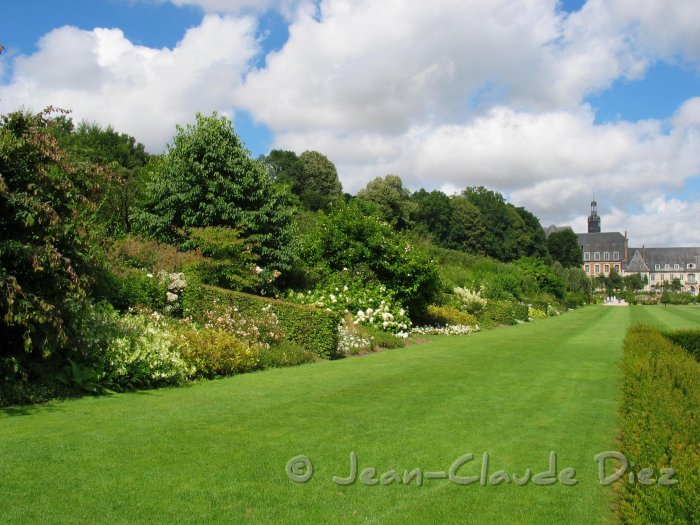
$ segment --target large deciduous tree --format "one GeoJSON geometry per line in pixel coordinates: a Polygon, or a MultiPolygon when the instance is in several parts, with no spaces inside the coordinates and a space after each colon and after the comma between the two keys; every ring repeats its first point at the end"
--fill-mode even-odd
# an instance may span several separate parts
{"type": "Polygon", "coordinates": [[[109,234],[127,233],[131,231],[133,219],[143,199],[147,171],[145,167],[150,157],[145,151],[143,144],[136,142],[135,138],[129,135],[117,132],[111,127],[103,128],[98,125],[83,122],[74,129],[71,121],[65,121],[65,125],[60,128],[56,135],[62,148],[68,150],[72,156],[106,168],[106,176],[103,182],[98,200],[98,219],[106,228],[109,234]]]}
{"type": "Polygon", "coordinates": [[[552,258],[557,261],[565,268],[579,267],[583,264],[582,253],[582,249],[579,244],[577,236],[569,227],[563,230],[551,233],[547,240],[547,244],[549,252],[552,258]]]}
{"type": "Polygon", "coordinates": [[[252,242],[261,264],[269,269],[287,270],[293,258],[291,223],[291,211],[285,198],[274,186],[268,174],[259,162],[252,160],[236,134],[229,119],[215,113],[211,116],[196,115],[196,124],[177,128],[177,133],[162,160],[157,164],[141,224],[146,232],[166,242],[181,243],[185,237],[184,230],[190,227],[205,227],[212,226],[229,227],[239,231],[252,242]]]}
{"type": "Polygon", "coordinates": [[[84,163],[74,163],[58,146],[53,132],[61,123],[54,118],[55,113],[50,109],[35,115],[17,111],[0,119],[0,330],[3,335],[0,345],[0,378],[10,365],[27,357],[42,358],[63,347],[67,338],[66,329],[69,318],[71,301],[85,295],[93,266],[95,251],[88,219],[94,211],[91,200],[97,189],[98,172],[84,163]]]}
{"type": "Polygon", "coordinates": [[[311,210],[317,210],[327,208],[329,204],[337,200],[342,194],[342,188],[335,165],[324,155],[316,151],[305,151],[298,157],[303,166],[303,178],[301,184],[301,189],[299,196],[306,207],[311,210]]]}
{"type": "Polygon", "coordinates": [[[412,224],[411,217],[412,213],[416,206],[410,199],[410,193],[408,189],[404,187],[400,177],[395,175],[388,175],[383,178],[378,177],[369,182],[366,187],[357,193],[357,197],[367,200],[376,204],[382,214],[383,218],[397,230],[403,230],[408,228],[412,224]]]}

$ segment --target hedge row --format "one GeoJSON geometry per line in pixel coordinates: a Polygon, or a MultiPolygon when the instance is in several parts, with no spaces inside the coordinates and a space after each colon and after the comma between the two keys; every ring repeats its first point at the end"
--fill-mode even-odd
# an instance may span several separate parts
{"type": "Polygon", "coordinates": [[[214,311],[222,307],[235,307],[241,314],[252,317],[259,316],[263,308],[269,305],[277,316],[281,327],[283,340],[290,341],[319,356],[329,358],[336,354],[338,342],[338,327],[340,319],[337,314],[304,305],[300,305],[199,284],[193,284],[186,289],[183,298],[183,314],[196,321],[203,322],[206,311],[214,311]]]}
{"type": "Polygon", "coordinates": [[[664,335],[674,343],[680,346],[689,353],[694,356],[696,360],[700,361],[700,330],[696,329],[684,329],[664,333],[664,335]]]}
{"type": "Polygon", "coordinates": [[[672,486],[655,484],[630,483],[629,472],[618,483],[619,509],[621,522],[633,524],[660,523],[700,523],[700,508],[697,503],[700,499],[700,364],[681,348],[670,341],[656,327],[636,326],[629,329],[624,344],[621,419],[621,451],[633,467],[629,470],[636,473],[645,468],[653,468],[653,479],[661,478],[661,469],[673,468],[678,483],[672,486]]]}
{"type": "Polygon", "coordinates": [[[506,301],[489,301],[483,311],[481,315],[499,325],[512,325],[516,324],[518,320],[523,321],[528,321],[528,306],[523,304],[513,303],[506,301]]]}

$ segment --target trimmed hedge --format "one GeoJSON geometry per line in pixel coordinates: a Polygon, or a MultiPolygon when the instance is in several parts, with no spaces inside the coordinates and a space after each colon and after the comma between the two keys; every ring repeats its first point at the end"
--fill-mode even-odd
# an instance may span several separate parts
{"type": "Polygon", "coordinates": [[[272,310],[278,317],[282,331],[282,339],[296,343],[312,353],[325,358],[330,358],[336,354],[338,343],[338,325],[341,319],[337,314],[310,307],[233,291],[200,284],[190,284],[183,295],[183,315],[203,323],[205,312],[214,310],[218,307],[235,307],[241,314],[253,317],[259,316],[264,307],[272,304],[272,310]]]}
{"type": "Polygon", "coordinates": [[[674,343],[684,349],[690,354],[694,356],[696,360],[700,361],[700,330],[696,329],[684,329],[668,332],[664,332],[664,335],[674,343]]]}
{"type": "Polygon", "coordinates": [[[624,344],[621,417],[621,451],[633,467],[618,483],[619,510],[621,522],[635,524],[658,523],[700,523],[700,515],[700,441],[700,364],[681,348],[670,341],[655,327],[635,326],[629,329],[624,344]],[[628,476],[630,471],[637,472],[644,468],[653,468],[655,480],[661,478],[661,469],[672,469],[676,472],[672,478],[679,481],[671,486],[630,483],[628,476]]]}
{"type": "Polygon", "coordinates": [[[517,303],[513,303],[506,301],[489,301],[483,311],[482,317],[492,321],[496,324],[501,325],[512,325],[516,324],[518,320],[524,321],[528,321],[528,305],[517,303]]]}

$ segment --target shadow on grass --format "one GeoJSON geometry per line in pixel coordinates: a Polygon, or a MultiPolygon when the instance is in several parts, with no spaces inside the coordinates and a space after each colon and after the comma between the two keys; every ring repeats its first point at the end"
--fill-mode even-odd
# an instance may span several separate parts
{"type": "Polygon", "coordinates": [[[27,416],[45,412],[59,412],[64,411],[53,402],[43,404],[27,405],[16,405],[5,407],[0,407],[0,417],[3,416],[13,417],[18,416],[27,416]]]}

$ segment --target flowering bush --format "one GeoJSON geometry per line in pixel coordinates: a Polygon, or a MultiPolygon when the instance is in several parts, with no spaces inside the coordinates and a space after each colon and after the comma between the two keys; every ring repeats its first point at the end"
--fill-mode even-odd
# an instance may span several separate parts
{"type": "Polygon", "coordinates": [[[446,325],[444,326],[421,326],[411,328],[411,334],[424,335],[467,335],[480,330],[478,325],[446,325]]]}
{"type": "Polygon", "coordinates": [[[369,326],[374,326],[384,331],[390,332],[402,337],[407,337],[411,322],[406,311],[396,300],[393,293],[384,286],[375,282],[363,283],[359,280],[346,279],[333,281],[306,293],[296,292],[288,292],[287,301],[310,305],[338,313],[342,315],[351,314],[354,323],[369,326]]]}
{"type": "Polygon", "coordinates": [[[357,330],[352,321],[348,323],[343,320],[339,327],[339,332],[338,353],[341,355],[352,355],[364,351],[369,351],[372,347],[372,341],[357,330]]]}
{"type": "Polygon", "coordinates": [[[547,318],[547,313],[543,310],[529,306],[528,309],[528,319],[530,320],[543,319],[547,318]]]}
{"type": "Polygon", "coordinates": [[[129,313],[116,319],[117,335],[110,341],[103,354],[104,366],[110,380],[115,386],[132,388],[137,387],[150,387],[183,382],[193,371],[181,356],[176,333],[158,313],[154,312],[150,314],[142,313],[129,313]]]}
{"type": "Polygon", "coordinates": [[[93,304],[85,301],[72,306],[74,318],[71,328],[71,339],[75,345],[71,357],[72,364],[64,375],[66,382],[82,388],[81,384],[75,384],[78,376],[75,371],[82,368],[81,376],[86,376],[88,370],[92,370],[104,387],[120,389],[157,386],[181,382],[192,372],[180,355],[177,333],[172,324],[154,311],[131,312],[121,315],[112,307],[106,304],[93,304]]]}
{"type": "Polygon", "coordinates": [[[466,312],[473,315],[477,315],[483,311],[487,304],[487,299],[482,297],[480,291],[473,291],[465,288],[455,287],[453,292],[457,299],[457,307],[466,312]]]}
{"type": "Polygon", "coordinates": [[[439,326],[454,325],[467,325],[472,326],[477,324],[476,318],[472,315],[459,310],[450,306],[445,306],[429,305],[427,311],[426,324],[439,326]]]}
{"type": "Polygon", "coordinates": [[[260,345],[250,344],[240,339],[230,332],[221,329],[209,328],[195,329],[191,327],[181,332],[180,342],[180,352],[184,359],[190,367],[190,378],[224,376],[249,371],[255,369],[259,363],[261,349],[260,345]]]}
{"type": "Polygon", "coordinates": [[[280,323],[277,315],[272,309],[272,305],[268,304],[261,309],[259,316],[252,318],[242,315],[236,307],[226,306],[214,311],[205,311],[204,316],[205,321],[204,328],[229,332],[238,339],[246,341],[249,345],[263,347],[269,349],[271,345],[279,342],[282,337],[280,323]]]}

